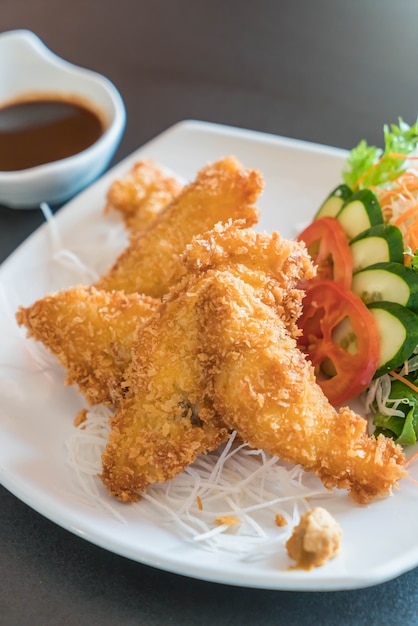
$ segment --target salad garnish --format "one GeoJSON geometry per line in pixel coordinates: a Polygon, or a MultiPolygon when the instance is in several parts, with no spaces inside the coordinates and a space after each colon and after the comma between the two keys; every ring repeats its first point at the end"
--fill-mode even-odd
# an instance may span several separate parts
{"type": "Polygon", "coordinates": [[[339,183],[322,203],[312,221],[297,238],[305,243],[318,268],[317,276],[301,286],[306,290],[304,313],[300,319],[301,337],[299,344],[313,363],[318,381],[331,402],[336,405],[345,403],[360,393],[364,396],[366,413],[372,415],[376,435],[382,433],[404,446],[416,444],[418,435],[418,120],[411,126],[399,118],[398,124],[384,125],[384,148],[378,148],[362,140],[350,152],[339,183]],[[345,241],[341,242],[341,233],[345,234],[345,241]]]}
{"type": "Polygon", "coordinates": [[[399,117],[399,124],[385,125],[383,129],[384,139],[384,149],[373,146],[369,146],[365,140],[361,140],[358,145],[351,150],[348,157],[346,167],[342,173],[343,180],[352,190],[383,186],[399,177],[405,171],[405,161],[413,156],[418,144],[418,120],[411,127],[399,117]]]}

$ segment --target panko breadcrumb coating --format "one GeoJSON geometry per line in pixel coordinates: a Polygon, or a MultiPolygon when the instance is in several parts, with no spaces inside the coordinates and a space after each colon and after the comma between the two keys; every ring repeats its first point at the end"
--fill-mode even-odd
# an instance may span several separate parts
{"type": "Polygon", "coordinates": [[[27,327],[27,336],[40,341],[56,357],[66,371],[66,385],[76,384],[84,395],[89,404],[116,405],[121,395],[120,383],[131,357],[131,350],[137,328],[149,317],[159,304],[157,300],[137,294],[126,295],[120,292],[108,292],[86,287],[79,286],[47,296],[28,307],[20,307],[16,315],[19,325],[27,327]]]}
{"type": "Polygon", "coordinates": [[[288,331],[283,321],[271,307],[265,305],[257,296],[254,288],[233,275],[223,272],[215,276],[196,310],[200,331],[200,342],[205,358],[207,389],[215,408],[229,427],[237,431],[242,439],[252,447],[264,449],[286,461],[301,465],[306,469],[316,473],[327,488],[335,487],[348,489],[353,498],[360,503],[367,503],[375,497],[388,495],[397,481],[405,475],[403,450],[391,440],[380,435],[377,439],[367,434],[367,421],[347,408],[343,408],[338,412],[331,406],[315,379],[313,367],[297,347],[295,339],[288,331]]]}
{"type": "Polygon", "coordinates": [[[304,293],[298,286],[301,280],[307,280],[315,275],[315,269],[304,245],[293,240],[284,239],[278,232],[266,233],[258,233],[252,228],[247,228],[243,220],[237,220],[222,224],[218,224],[212,229],[194,238],[191,244],[187,246],[182,258],[189,282],[194,276],[198,277],[208,270],[226,270],[253,286],[257,298],[274,309],[283,320],[288,330],[294,335],[299,335],[300,331],[295,324],[301,313],[302,300],[304,293]]]}
{"type": "Polygon", "coordinates": [[[144,230],[167,204],[180,193],[182,186],[175,178],[164,173],[160,167],[151,159],[136,162],[131,170],[123,177],[114,181],[108,190],[107,197],[106,212],[113,210],[118,211],[122,216],[126,226],[131,233],[138,233],[144,230]]]}
{"type": "Polygon", "coordinates": [[[107,290],[123,290],[127,293],[137,292],[158,298],[164,296],[170,288],[185,272],[179,257],[194,236],[211,228],[217,223],[239,218],[244,219],[248,226],[255,224],[258,218],[258,212],[254,206],[263,187],[263,179],[258,171],[245,168],[233,157],[227,157],[201,169],[194,181],[185,187],[179,195],[162,210],[145,231],[132,236],[129,245],[116,261],[112,268],[97,282],[96,287],[107,290]]]}
{"type": "Polygon", "coordinates": [[[133,351],[131,365],[125,375],[124,384],[126,392],[111,422],[112,429],[106,449],[102,457],[102,480],[110,494],[126,502],[138,500],[141,491],[151,484],[171,479],[193,462],[199,454],[213,450],[229,436],[229,431],[219,414],[213,409],[211,399],[207,395],[201,374],[202,366],[198,325],[195,309],[201,295],[206,288],[207,280],[203,279],[192,291],[185,289],[168,298],[139,330],[133,351]]]}

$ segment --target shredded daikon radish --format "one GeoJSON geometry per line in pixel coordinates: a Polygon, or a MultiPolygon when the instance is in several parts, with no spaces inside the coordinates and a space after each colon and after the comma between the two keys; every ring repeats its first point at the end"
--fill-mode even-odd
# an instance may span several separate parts
{"type": "Polygon", "coordinates": [[[389,397],[391,390],[391,380],[389,374],[385,374],[372,382],[366,393],[365,404],[366,414],[375,412],[373,406],[375,402],[379,412],[386,415],[391,416],[405,417],[404,412],[396,408],[402,401],[402,399],[390,399],[389,397]]]}
{"type": "Polygon", "coordinates": [[[40,206],[48,226],[48,231],[51,243],[51,259],[54,264],[66,269],[74,272],[74,282],[81,282],[86,284],[90,284],[98,279],[97,273],[91,270],[81,259],[77,254],[72,251],[65,248],[53,214],[48,204],[43,201],[40,206]]]}
{"type": "Polygon", "coordinates": [[[67,286],[81,283],[86,284],[94,283],[99,277],[100,272],[110,264],[121,250],[125,247],[127,239],[126,231],[120,221],[114,223],[110,220],[94,224],[96,240],[88,239],[84,246],[77,240],[73,241],[72,250],[67,247],[60,233],[53,213],[47,203],[41,202],[40,207],[48,227],[48,231],[51,247],[51,260],[56,268],[63,270],[63,277],[66,277],[67,286]]]}
{"type": "Polygon", "coordinates": [[[40,208],[48,225],[48,231],[51,242],[52,247],[53,251],[62,249],[63,247],[61,236],[58,229],[54,215],[48,204],[45,202],[40,203],[40,208]]]}
{"type": "Polygon", "coordinates": [[[122,524],[126,521],[112,505],[106,497],[100,481],[98,475],[101,470],[101,456],[110,428],[108,423],[111,413],[106,407],[98,406],[87,414],[87,419],[78,426],[75,431],[66,442],[67,454],[67,462],[73,471],[75,480],[74,491],[84,502],[95,504],[112,513],[122,524]]]}
{"type": "MultiPolygon", "coordinates": [[[[137,510],[139,520],[145,516],[171,528],[175,532],[209,550],[225,550],[246,557],[276,552],[279,546],[284,546],[294,524],[308,507],[308,499],[329,497],[332,493],[325,489],[317,478],[307,473],[299,466],[287,466],[264,451],[251,449],[248,445],[237,443],[234,432],[228,441],[215,452],[198,457],[195,462],[172,480],[151,486],[142,494],[139,502],[124,506],[137,510]],[[217,524],[216,519],[230,516],[237,518],[240,523],[235,525],[217,524]],[[275,523],[276,514],[282,515],[288,524],[280,528],[275,523]]],[[[76,429],[67,442],[67,460],[72,470],[80,497],[89,498],[92,505],[103,507],[122,522],[126,520],[105,490],[98,476],[101,471],[101,455],[108,440],[110,410],[103,407],[94,407],[86,412],[86,418],[76,429]]]]}

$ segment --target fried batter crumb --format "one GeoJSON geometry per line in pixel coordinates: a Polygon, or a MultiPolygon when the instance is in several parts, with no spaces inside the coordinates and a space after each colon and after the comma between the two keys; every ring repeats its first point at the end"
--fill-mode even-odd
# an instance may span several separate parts
{"type": "Polygon", "coordinates": [[[79,426],[86,421],[87,417],[87,413],[88,413],[87,409],[83,408],[85,409],[81,409],[77,414],[74,420],[74,426],[77,427],[79,426]]]}
{"type": "Polygon", "coordinates": [[[295,527],[291,536],[287,541],[286,546],[289,557],[297,562],[291,569],[302,569],[309,570],[322,565],[339,554],[341,546],[342,531],[338,523],[332,515],[325,509],[321,507],[314,507],[305,513],[301,518],[299,524],[295,527]]]}
{"type": "Polygon", "coordinates": [[[142,232],[163,209],[166,205],[180,193],[182,187],[180,183],[171,176],[165,174],[161,168],[151,159],[147,159],[135,163],[131,170],[126,174],[112,183],[107,194],[107,202],[104,213],[114,210],[118,211],[122,216],[128,229],[132,233],[142,232]]]}
{"type": "Polygon", "coordinates": [[[242,523],[241,522],[237,517],[229,515],[222,515],[224,516],[219,516],[215,521],[216,525],[225,525],[223,524],[230,526],[240,525],[242,523]]]}
{"type": "Polygon", "coordinates": [[[285,517],[281,514],[276,514],[275,519],[275,523],[278,527],[282,527],[287,525],[287,521],[285,517]]]}

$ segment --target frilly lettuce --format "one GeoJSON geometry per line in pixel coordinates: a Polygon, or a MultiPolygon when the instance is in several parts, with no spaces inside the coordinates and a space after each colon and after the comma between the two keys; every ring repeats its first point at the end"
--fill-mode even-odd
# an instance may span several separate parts
{"type": "MultiPolygon", "coordinates": [[[[390,400],[399,400],[397,407],[404,415],[402,416],[388,416],[378,410],[374,417],[373,422],[376,428],[374,435],[382,433],[387,436],[393,438],[395,442],[404,446],[409,445],[413,445],[417,442],[418,430],[418,398],[416,393],[410,388],[402,382],[396,380],[391,383],[390,400]]],[[[417,384],[417,376],[415,371],[415,376],[406,376],[405,378],[414,384],[417,384]]]]}
{"type": "Polygon", "coordinates": [[[343,180],[349,187],[358,189],[384,185],[386,183],[397,178],[405,168],[405,159],[393,155],[410,155],[416,151],[418,143],[418,120],[411,127],[399,117],[399,125],[384,125],[384,150],[373,146],[369,146],[365,140],[361,140],[359,144],[351,150],[348,157],[346,167],[343,171],[343,180]]]}

